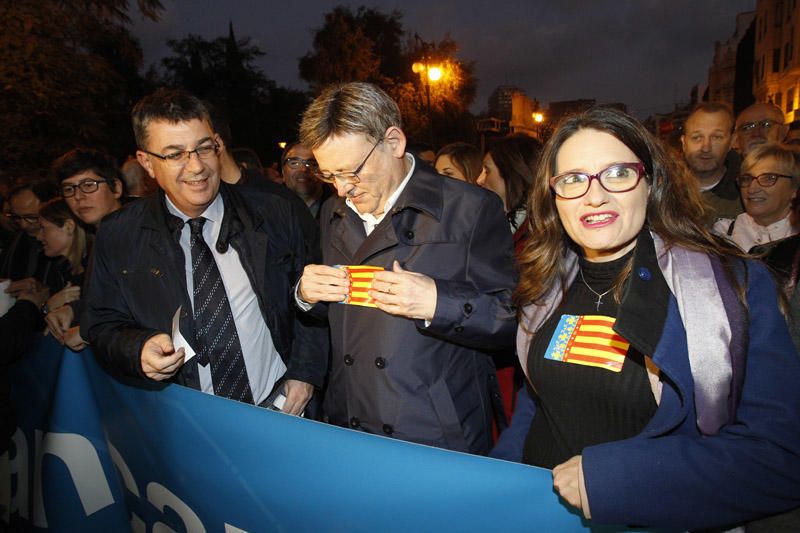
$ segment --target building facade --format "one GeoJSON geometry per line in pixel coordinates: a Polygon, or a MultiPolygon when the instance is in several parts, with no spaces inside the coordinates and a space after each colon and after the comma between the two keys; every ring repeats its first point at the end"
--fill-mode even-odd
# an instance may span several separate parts
{"type": "Polygon", "coordinates": [[[757,102],[772,102],[783,110],[786,124],[800,118],[798,107],[800,88],[800,59],[797,54],[798,46],[800,14],[797,0],[758,0],[756,10],[755,33],[755,56],[753,74],[753,93],[757,102]]]}

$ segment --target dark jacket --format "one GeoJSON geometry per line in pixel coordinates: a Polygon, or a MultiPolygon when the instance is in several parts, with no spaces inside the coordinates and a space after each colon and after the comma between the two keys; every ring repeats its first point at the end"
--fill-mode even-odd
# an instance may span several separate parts
{"type": "MultiPolygon", "coordinates": [[[[167,212],[163,190],[155,195],[127,205],[104,219],[96,238],[86,300],[86,311],[81,321],[81,334],[94,348],[94,352],[102,364],[125,375],[143,377],[140,361],[140,353],[145,340],[158,333],[171,333],[171,318],[178,306],[182,306],[181,331],[190,339],[194,337],[194,325],[186,286],[184,256],[178,241],[182,222],[167,212]]],[[[292,288],[306,264],[305,247],[296,212],[290,203],[274,195],[222,183],[220,188],[225,210],[217,248],[224,249],[230,245],[236,250],[256,294],[261,312],[269,329],[275,346],[287,367],[286,377],[322,386],[327,366],[327,335],[324,329],[307,325],[294,307],[292,288]]],[[[173,379],[184,385],[200,388],[196,359],[191,359],[173,379]]]]}
{"type": "Polygon", "coordinates": [[[16,418],[14,407],[11,402],[8,378],[7,374],[8,366],[25,356],[29,351],[34,339],[44,326],[40,311],[34,303],[26,300],[18,300],[0,320],[0,376],[0,455],[9,448],[10,439],[16,428],[16,418]]]}
{"type": "Polygon", "coordinates": [[[494,371],[490,358],[483,350],[512,347],[516,323],[510,296],[516,280],[511,237],[499,198],[491,192],[437,174],[419,165],[392,210],[367,238],[361,219],[345,203],[343,198],[331,199],[324,205],[321,216],[321,237],[325,265],[373,265],[391,269],[394,259],[409,270],[434,278],[438,295],[434,319],[427,329],[423,321],[392,316],[374,308],[337,304],[327,306],[332,342],[332,359],[325,410],[330,422],[361,430],[448,449],[486,454],[491,439],[489,388],[489,377],[494,371]]]}
{"type": "MultiPolygon", "coordinates": [[[[662,386],[658,410],[642,432],[633,438],[586,447],[582,453],[583,472],[593,521],[599,524],[630,524],[686,530],[728,526],[763,515],[785,511],[800,505],[800,433],[797,422],[800,411],[800,362],[777,304],[777,287],[762,264],[747,261],[746,294],[748,313],[743,381],[733,419],[712,436],[699,433],[695,388],[687,342],[687,335],[676,299],[665,283],[651,243],[647,249],[640,238],[635,257],[630,284],[622,300],[615,330],[645,354],[652,354],[652,362],[660,370],[662,386]]],[[[530,396],[521,392],[511,426],[501,437],[492,457],[520,460],[522,444],[536,409],[530,396]]],[[[697,274],[686,271],[686,279],[697,274]]]]}

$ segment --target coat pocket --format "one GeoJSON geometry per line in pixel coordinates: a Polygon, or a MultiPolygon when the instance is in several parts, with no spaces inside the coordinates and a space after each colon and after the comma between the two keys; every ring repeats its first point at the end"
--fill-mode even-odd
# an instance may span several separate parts
{"type": "Polygon", "coordinates": [[[429,395],[441,428],[443,433],[447,448],[455,451],[470,452],[467,444],[454,403],[446,383],[443,379],[439,379],[428,389],[429,395]]]}

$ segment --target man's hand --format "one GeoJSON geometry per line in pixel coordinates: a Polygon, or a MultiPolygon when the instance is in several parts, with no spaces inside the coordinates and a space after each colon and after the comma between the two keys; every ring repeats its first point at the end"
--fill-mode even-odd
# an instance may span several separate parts
{"type": "Polygon", "coordinates": [[[80,298],[80,286],[68,284],[65,288],[51,296],[47,302],[48,309],[54,310],[59,308],[80,298]]]}
{"type": "Polygon", "coordinates": [[[79,326],[74,326],[69,329],[64,336],[64,344],[74,352],[78,352],[84,349],[87,345],[80,335],[79,326]]]}
{"type": "Polygon", "coordinates": [[[578,455],[557,466],[553,470],[553,485],[558,494],[571,505],[582,511],[586,518],[590,519],[589,503],[585,497],[586,493],[582,472],[582,456],[578,455]]]}
{"type": "Polygon", "coordinates": [[[27,300],[33,303],[39,309],[46,302],[49,295],[49,290],[47,286],[37,282],[35,284],[36,289],[30,290],[24,290],[18,293],[17,300],[27,300]]]}
{"type": "Polygon", "coordinates": [[[303,302],[313,305],[321,301],[328,302],[341,302],[347,297],[349,290],[349,278],[347,272],[341,269],[324,265],[306,265],[299,284],[298,295],[303,302]]]}
{"type": "Polygon", "coordinates": [[[284,388],[286,399],[283,407],[282,412],[293,415],[298,415],[302,413],[311,397],[314,389],[313,385],[301,381],[289,379],[284,383],[284,388]]]}
{"type": "Polygon", "coordinates": [[[433,279],[423,274],[407,271],[402,268],[398,261],[394,261],[393,270],[389,271],[376,272],[369,295],[376,304],[378,308],[390,314],[428,321],[432,321],[435,313],[437,298],[436,286],[433,279]]]}
{"type": "Polygon", "coordinates": [[[44,317],[47,324],[47,330],[59,343],[64,344],[65,342],[64,338],[71,325],[74,315],[73,309],[69,306],[64,306],[51,311],[44,317]]]}
{"type": "Polygon", "coordinates": [[[158,381],[166,380],[173,376],[180,368],[183,365],[185,353],[183,348],[175,351],[171,338],[167,333],[160,333],[148,339],[143,346],[140,356],[142,370],[148,378],[158,381]]]}
{"type": "Polygon", "coordinates": [[[19,280],[12,281],[6,289],[5,292],[16,298],[18,298],[23,293],[29,293],[37,291],[41,285],[39,281],[32,277],[19,280]]]}

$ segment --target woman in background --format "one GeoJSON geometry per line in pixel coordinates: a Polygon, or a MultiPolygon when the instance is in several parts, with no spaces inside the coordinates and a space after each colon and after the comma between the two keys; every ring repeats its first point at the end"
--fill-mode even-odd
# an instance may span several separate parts
{"type": "Polygon", "coordinates": [[[477,179],[482,170],[482,163],[480,150],[476,147],[468,143],[461,142],[457,142],[446,145],[440,149],[436,155],[434,165],[438,173],[473,184],[476,184],[477,179]]]}
{"type": "MultiPolygon", "coordinates": [[[[69,208],[64,199],[56,198],[44,204],[39,210],[40,224],[38,239],[42,244],[43,253],[49,257],[59,257],[63,258],[59,265],[63,283],[62,289],[50,296],[42,310],[46,316],[49,312],[65,305],[76,306],[81,296],[81,287],[84,277],[84,265],[89,252],[88,237],[80,222],[69,208]]],[[[60,342],[77,351],[86,345],[80,337],[77,324],[58,324],[48,321],[48,331],[60,342]]],[[[73,313],[77,317],[80,313],[73,313]]]]}

